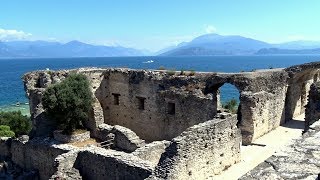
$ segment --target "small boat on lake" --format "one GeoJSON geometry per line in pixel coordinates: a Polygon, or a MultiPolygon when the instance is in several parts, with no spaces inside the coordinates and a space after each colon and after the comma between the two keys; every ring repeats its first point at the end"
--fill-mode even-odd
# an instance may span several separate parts
{"type": "Polygon", "coordinates": [[[149,61],[142,62],[145,63],[153,63],[154,61],[153,60],[149,60],[149,61]]]}

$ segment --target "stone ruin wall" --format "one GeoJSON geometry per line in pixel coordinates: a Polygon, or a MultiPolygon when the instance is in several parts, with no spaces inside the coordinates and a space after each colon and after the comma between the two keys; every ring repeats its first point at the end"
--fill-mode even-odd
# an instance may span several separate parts
{"type": "Polygon", "coordinates": [[[307,131],[312,124],[320,119],[320,82],[315,82],[317,83],[313,83],[310,88],[310,92],[308,98],[308,102],[306,106],[305,121],[305,126],[304,131],[307,131]]]}
{"type": "Polygon", "coordinates": [[[159,163],[155,170],[156,176],[165,179],[204,179],[219,174],[224,170],[241,160],[240,156],[241,136],[240,131],[236,125],[237,121],[235,117],[229,117],[226,119],[215,119],[190,127],[180,135],[172,140],[170,145],[166,149],[166,150],[161,156],[159,163]]]}
{"type": "MultiPolygon", "coordinates": [[[[170,141],[156,141],[152,143],[143,145],[130,153],[97,147],[90,147],[78,148],[74,146],[60,143],[48,137],[44,138],[37,137],[30,140],[16,139],[15,140],[7,139],[1,140],[0,158],[3,158],[22,168],[24,172],[32,172],[31,178],[48,179],[62,178],[71,179],[148,179],[186,179],[198,177],[209,177],[210,175],[217,174],[240,160],[240,148],[241,140],[240,131],[236,125],[236,116],[229,116],[224,119],[216,118],[206,122],[190,127],[180,135],[170,141]]],[[[20,178],[26,178],[26,176],[20,176],[20,178]]]]}
{"type": "Polygon", "coordinates": [[[91,130],[91,136],[101,139],[107,138],[111,134],[117,134],[118,141],[124,145],[124,152],[94,148],[90,148],[67,150],[58,148],[54,145],[49,147],[28,145],[34,141],[10,143],[2,142],[7,148],[0,148],[0,155],[7,154],[15,163],[28,170],[36,169],[39,173],[40,179],[46,179],[50,176],[58,177],[71,175],[78,178],[82,176],[91,179],[108,177],[117,179],[123,175],[137,179],[152,178],[186,179],[196,177],[206,177],[216,174],[240,160],[240,147],[241,141],[246,144],[263,135],[294,117],[304,113],[303,105],[307,102],[308,91],[311,83],[318,81],[320,64],[316,63],[312,63],[283,69],[277,69],[243,73],[198,73],[194,76],[172,76],[160,71],[152,71],[121,69],[83,69],[60,71],[41,71],[29,73],[24,76],[25,88],[30,101],[30,108],[33,121],[33,129],[31,138],[50,136],[54,128],[54,124],[45,117],[41,102],[42,94],[49,85],[62,81],[70,72],[83,73],[91,80],[91,87],[95,100],[89,121],[85,123],[86,127],[91,130]],[[225,83],[233,84],[240,91],[240,108],[237,117],[218,117],[219,88],[225,83]],[[168,103],[175,103],[174,114],[168,112],[168,103]],[[140,98],[144,99],[144,110],[139,109],[140,98]],[[30,163],[25,164],[25,155],[28,150],[30,163]],[[42,154],[42,147],[50,152],[53,146],[53,153],[42,154]],[[115,104],[114,93],[119,95],[119,104],[115,104]],[[31,159],[38,154],[43,160],[31,159]],[[110,171],[99,171],[107,166],[110,171]],[[113,171],[118,173],[114,175],[109,173],[113,171]],[[94,163],[96,167],[89,167],[94,163]],[[51,168],[41,169],[47,166],[51,168]],[[200,157],[195,159],[189,157],[200,157]],[[113,125],[123,125],[118,127],[113,125]],[[145,144],[144,140],[150,144],[145,144]]]}
{"type": "Polygon", "coordinates": [[[216,112],[216,108],[211,96],[205,96],[201,94],[197,95],[193,92],[189,92],[179,89],[183,86],[199,86],[198,79],[176,78],[162,78],[160,74],[142,71],[123,71],[115,70],[104,72],[100,85],[95,92],[95,95],[99,101],[102,107],[104,115],[104,122],[107,124],[124,126],[134,131],[143,139],[147,141],[164,140],[170,140],[175,137],[187,128],[191,126],[207,120],[213,118],[216,112]],[[169,102],[173,104],[174,112],[170,113],[168,107],[169,102]],[[115,96],[118,96],[119,103],[115,103],[115,96]]]}
{"type": "Polygon", "coordinates": [[[130,129],[147,142],[158,140],[170,140],[178,135],[190,126],[210,120],[216,115],[219,105],[219,88],[226,83],[234,85],[240,93],[239,125],[243,138],[243,143],[247,144],[289,120],[304,113],[310,84],[318,80],[319,63],[311,63],[282,69],[263,70],[254,72],[234,73],[197,73],[193,76],[184,76],[177,75],[171,76],[162,71],[153,71],[122,69],[80,69],[68,71],[41,71],[29,73],[24,76],[25,87],[30,101],[31,114],[33,119],[33,136],[49,135],[54,127],[50,121],[46,120],[41,103],[42,94],[46,87],[62,80],[71,72],[84,73],[90,79],[95,100],[90,118],[86,125],[93,133],[100,124],[120,125],[130,129]],[[174,104],[174,114],[168,113],[169,103],[174,104]],[[140,101],[144,101],[144,109],[140,109],[140,101]],[[115,96],[118,96],[118,104],[115,104],[115,96]]]}

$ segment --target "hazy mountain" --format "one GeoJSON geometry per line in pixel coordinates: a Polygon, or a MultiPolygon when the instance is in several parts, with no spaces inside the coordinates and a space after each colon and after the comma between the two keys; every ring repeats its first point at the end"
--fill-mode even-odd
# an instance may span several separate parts
{"type": "Polygon", "coordinates": [[[142,51],[135,49],[131,48],[127,48],[119,46],[118,47],[104,46],[94,45],[83,43],[79,41],[71,41],[67,43],[63,44],[58,42],[36,41],[15,41],[11,42],[0,42],[0,57],[97,57],[120,56],[139,56],[146,55],[142,51]]]}
{"type": "Polygon", "coordinates": [[[240,36],[224,36],[216,34],[207,34],[198,37],[189,42],[179,46],[174,47],[170,47],[170,49],[165,49],[161,51],[160,55],[165,56],[190,56],[213,55],[241,55],[264,54],[319,54],[318,50],[320,47],[320,42],[312,41],[296,41],[278,44],[271,44],[253,39],[240,36]]]}
{"type": "Polygon", "coordinates": [[[6,56],[11,56],[11,54],[8,45],[7,47],[4,43],[0,42],[0,56],[2,54],[6,56]]]}
{"type": "Polygon", "coordinates": [[[316,41],[293,41],[291,42],[284,43],[278,44],[276,44],[272,45],[276,48],[285,49],[313,49],[320,48],[320,42],[316,41]]]}
{"type": "Polygon", "coordinates": [[[271,48],[263,48],[265,49],[261,49],[254,54],[261,55],[268,55],[285,54],[320,54],[320,48],[314,49],[287,49],[271,48]]]}
{"type": "Polygon", "coordinates": [[[156,55],[160,55],[164,53],[172,50],[183,46],[187,44],[187,42],[184,42],[180,43],[178,45],[174,46],[170,46],[160,50],[154,53],[156,55]]]}
{"type": "Polygon", "coordinates": [[[220,55],[233,55],[272,54],[319,54],[320,42],[312,41],[296,41],[278,44],[271,44],[253,39],[240,36],[226,36],[215,34],[207,34],[198,37],[189,42],[183,42],[177,45],[166,48],[154,53],[146,50],[140,50],[118,46],[117,47],[111,46],[94,45],[85,43],[78,41],[72,41],[65,43],[42,41],[22,41],[0,42],[0,58],[7,57],[98,57],[121,56],[139,56],[150,55],[173,56],[187,56],[220,55]]]}
{"type": "Polygon", "coordinates": [[[190,56],[207,55],[231,55],[248,54],[252,54],[260,49],[265,48],[271,48],[272,45],[264,42],[240,36],[224,36],[216,34],[207,34],[198,37],[194,39],[190,42],[186,43],[182,46],[173,49],[161,54],[167,56],[182,56],[186,55],[190,56]]]}

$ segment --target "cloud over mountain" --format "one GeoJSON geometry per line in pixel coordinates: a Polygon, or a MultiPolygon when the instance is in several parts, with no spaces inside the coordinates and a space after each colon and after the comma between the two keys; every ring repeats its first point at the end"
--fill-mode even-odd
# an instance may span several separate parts
{"type": "Polygon", "coordinates": [[[32,34],[31,33],[27,33],[23,31],[16,30],[12,30],[4,29],[0,28],[0,40],[3,41],[4,41],[21,40],[26,39],[32,36],[32,34]]]}

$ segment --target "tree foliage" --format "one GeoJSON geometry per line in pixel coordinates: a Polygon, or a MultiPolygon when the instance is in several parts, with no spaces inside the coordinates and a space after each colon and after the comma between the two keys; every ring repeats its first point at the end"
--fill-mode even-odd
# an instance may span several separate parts
{"type": "Polygon", "coordinates": [[[29,117],[27,116],[21,115],[23,114],[19,111],[13,111],[9,112],[0,112],[0,125],[10,126],[8,127],[17,135],[22,135],[27,134],[30,132],[31,128],[31,121],[29,117]]]}
{"type": "Polygon", "coordinates": [[[79,128],[83,128],[83,121],[88,120],[88,114],[92,106],[93,99],[92,97],[92,93],[90,89],[89,81],[85,75],[81,74],[70,74],[65,80],[60,83],[53,85],[46,89],[42,101],[43,106],[48,116],[57,123],[58,127],[62,129],[64,133],[68,134],[72,133],[75,129],[79,128]]]}

